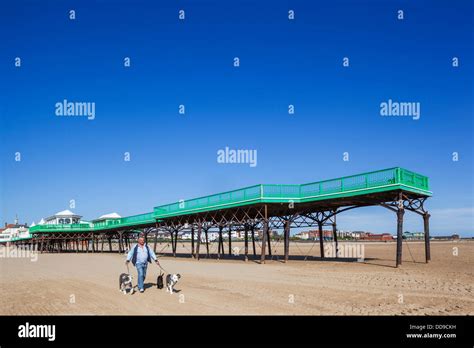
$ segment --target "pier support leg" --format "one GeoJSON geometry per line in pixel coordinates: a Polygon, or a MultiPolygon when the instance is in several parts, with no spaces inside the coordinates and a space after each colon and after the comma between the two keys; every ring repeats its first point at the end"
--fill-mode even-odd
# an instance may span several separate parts
{"type": "Polygon", "coordinates": [[[171,243],[172,249],[172,253],[175,258],[176,255],[175,250],[174,235],[174,231],[171,230],[170,233],[171,243]]]}
{"type": "Polygon", "coordinates": [[[210,255],[209,254],[209,248],[208,233],[208,228],[206,228],[205,231],[206,248],[206,250],[207,257],[208,259],[210,255]]]}
{"type": "Polygon", "coordinates": [[[261,252],[261,264],[264,264],[265,262],[265,258],[266,246],[268,234],[268,221],[266,220],[265,219],[262,234],[262,240],[261,245],[262,243],[261,252]]]}
{"type": "Polygon", "coordinates": [[[228,254],[231,255],[232,253],[232,229],[230,225],[229,227],[229,231],[228,236],[229,234],[228,249],[228,254]]]}
{"type": "Polygon", "coordinates": [[[323,226],[322,222],[318,222],[319,235],[320,249],[320,253],[321,259],[324,259],[325,255],[324,254],[324,241],[323,230],[323,226]]]}
{"type": "Polygon", "coordinates": [[[402,253],[403,223],[404,209],[399,207],[397,211],[397,240],[396,261],[396,267],[397,267],[402,264],[402,253]]]}
{"type": "Polygon", "coordinates": [[[289,257],[289,248],[290,230],[290,222],[288,219],[286,222],[285,220],[284,231],[284,261],[285,263],[288,261],[289,257]]]}
{"type": "Polygon", "coordinates": [[[252,225],[251,230],[252,243],[253,249],[253,255],[255,259],[256,256],[256,252],[255,235],[255,227],[256,226],[252,225]]]}
{"type": "Polygon", "coordinates": [[[155,231],[154,246],[154,252],[156,255],[156,251],[158,236],[158,231],[155,231]]]}
{"type": "Polygon", "coordinates": [[[119,253],[122,253],[123,251],[122,240],[123,242],[123,232],[119,232],[119,253]]]}
{"type": "Polygon", "coordinates": [[[429,222],[430,214],[426,213],[423,215],[424,225],[424,229],[425,249],[425,262],[427,263],[431,260],[430,255],[430,241],[429,226],[429,222]]]}
{"type": "Polygon", "coordinates": [[[201,241],[202,225],[200,222],[198,225],[198,228],[197,242],[196,249],[196,257],[195,255],[196,260],[199,260],[200,244],[201,241]]]}
{"type": "Polygon", "coordinates": [[[262,233],[262,240],[261,245],[262,243],[261,252],[261,264],[264,264],[265,262],[265,251],[267,240],[269,226],[268,217],[268,212],[267,205],[265,205],[264,210],[265,212],[264,217],[264,221],[262,233]]]}
{"type": "Polygon", "coordinates": [[[338,258],[339,250],[338,246],[337,231],[336,218],[334,215],[334,220],[332,225],[333,231],[333,237],[335,244],[335,257],[338,258]]]}
{"type": "Polygon", "coordinates": [[[244,243],[245,253],[244,260],[247,261],[248,261],[248,226],[249,225],[245,224],[245,230],[244,243]]]}
{"type": "Polygon", "coordinates": [[[194,226],[192,226],[191,231],[191,248],[192,258],[195,258],[195,247],[194,243],[195,239],[194,226]]]}
{"type": "Polygon", "coordinates": [[[178,230],[175,230],[174,246],[174,256],[176,257],[177,250],[178,234],[178,230]]]}
{"type": "Polygon", "coordinates": [[[221,255],[221,248],[222,250],[222,254],[224,253],[223,240],[222,234],[223,226],[221,225],[219,225],[219,229],[218,246],[218,251],[217,258],[220,259],[221,255]]]}
{"type": "Polygon", "coordinates": [[[267,228],[267,236],[268,252],[269,256],[272,256],[271,243],[270,228],[267,228]]]}

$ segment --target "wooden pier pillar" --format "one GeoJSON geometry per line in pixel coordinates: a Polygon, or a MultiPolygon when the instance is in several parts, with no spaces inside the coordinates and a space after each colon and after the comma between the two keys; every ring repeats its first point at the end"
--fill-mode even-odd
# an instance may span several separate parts
{"type": "Polygon", "coordinates": [[[199,222],[198,225],[197,246],[196,244],[196,254],[195,256],[196,260],[199,260],[200,244],[201,240],[202,226],[201,222],[199,222]]]}
{"type": "Polygon", "coordinates": [[[244,228],[245,228],[244,244],[245,252],[244,260],[247,261],[248,261],[248,224],[245,224],[244,228]]]}
{"type": "Polygon", "coordinates": [[[324,254],[324,243],[323,228],[323,224],[322,222],[318,222],[319,235],[320,247],[320,254],[322,259],[324,259],[325,255],[324,254]]]}
{"type": "Polygon", "coordinates": [[[430,255],[430,241],[429,226],[429,222],[430,214],[426,213],[423,215],[424,225],[424,229],[425,249],[425,262],[427,263],[431,260],[430,255]]]}
{"type": "Polygon", "coordinates": [[[398,208],[397,213],[397,240],[396,261],[396,267],[397,267],[402,264],[402,254],[403,224],[404,209],[402,208],[398,208]]]}
{"type": "Polygon", "coordinates": [[[231,241],[232,235],[231,236],[232,231],[232,228],[230,224],[229,229],[229,234],[228,232],[229,236],[228,249],[228,254],[231,255],[232,253],[232,239],[231,241]]]}
{"type": "Polygon", "coordinates": [[[154,246],[154,251],[156,255],[157,240],[158,238],[158,230],[155,230],[154,246]]]}
{"type": "Polygon", "coordinates": [[[290,231],[290,227],[291,223],[290,220],[286,220],[284,226],[284,261],[285,263],[288,261],[289,257],[289,249],[290,231]]]}

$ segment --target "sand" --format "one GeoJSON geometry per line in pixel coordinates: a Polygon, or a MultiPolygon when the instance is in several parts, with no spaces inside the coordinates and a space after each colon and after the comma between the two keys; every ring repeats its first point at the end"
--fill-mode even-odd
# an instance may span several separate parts
{"type": "MultiPolygon", "coordinates": [[[[432,242],[432,262],[424,264],[424,244],[417,242],[404,243],[403,266],[394,269],[395,243],[365,243],[365,262],[334,261],[319,261],[319,245],[292,242],[290,248],[295,253],[313,255],[306,260],[291,260],[285,264],[275,259],[263,265],[251,260],[245,263],[241,258],[221,260],[202,259],[198,261],[185,257],[161,256],[161,263],[168,271],[182,274],[182,279],[175,288],[180,292],[172,295],[163,290],[158,290],[155,285],[159,271],[156,265],[149,265],[146,282],[148,287],[143,294],[123,295],[118,289],[118,275],[125,271],[124,256],[114,253],[83,253],[39,254],[36,263],[27,258],[0,258],[0,315],[111,314],[181,315],[185,314],[224,315],[258,314],[343,315],[474,315],[473,278],[474,241],[432,242]]],[[[163,251],[168,248],[166,244],[159,244],[157,250],[163,251]]],[[[179,244],[181,252],[190,246],[179,244]]],[[[282,245],[275,252],[281,253],[282,245]]],[[[211,252],[217,249],[213,244],[211,252]]]]}

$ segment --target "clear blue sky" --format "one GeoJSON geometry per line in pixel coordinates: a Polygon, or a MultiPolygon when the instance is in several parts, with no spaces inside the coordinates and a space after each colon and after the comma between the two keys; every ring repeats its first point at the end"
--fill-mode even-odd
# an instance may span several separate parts
{"type": "MultiPolygon", "coordinates": [[[[124,216],[149,211],[157,205],[260,183],[302,183],[395,166],[400,166],[429,176],[434,195],[427,205],[432,214],[432,234],[473,233],[473,1],[327,1],[318,3],[311,1],[7,1],[0,3],[0,21],[1,209],[1,222],[14,220],[15,214],[28,223],[67,208],[71,199],[77,201],[74,211],[89,219],[114,211],[124,216]],[[421,119],[380,117],[379,104],[386,100],[421,102],[421,119]],[[55,117],[55,103],[62,100],[96,102],[96,119],[55,117]],[[218,164],[215,152],[226,147],[258,150],[258,164],[254,169],[244,164],[218,164]],[[296,115],[287,115],[288,104],[295,104],[296,115]],[[296,20],[288,21],[288,9],[295,9],[296,20]],[[131,57],[131,68],[123,67],[123,57],[131,57]],[[186,105],[186,115],[178,115],[178,104],[186,105]],[[186,20],[178,20],[178,10],[186,10],[186,20]],[[343,56],[350,58],[350,68],[342,67],[343,56]],[[240,57],[241,67],[233,68],[233,57],[240,57]],[[459,57],[460,67],[452,68],[452,57],[459,57]],[[404,10],[405,20],[397,20],[398,9],[404,10]],[[124,151],[131,153],[131,162],[123,161],[124,151]],[[76,10],[76,20],[68,19],[70,9],[76,10]],[[21,57],[22,67],[14,67],[15,57],[21,57]],[[459,152],[459,161],[452,162],[452,152],[459,152]],[[344,151],[350,152],[350,161],[343,162],[344,151]],[[15,152],[21,152],[21,162],[15,162],[15,152]]],[[[395,216],[382,208],[365,208],[341,215],[338,221],[341,229],[395,232],[395,216]]],[[[421,230],[422,219],[408,212],[406,230],[421,230]]]]}

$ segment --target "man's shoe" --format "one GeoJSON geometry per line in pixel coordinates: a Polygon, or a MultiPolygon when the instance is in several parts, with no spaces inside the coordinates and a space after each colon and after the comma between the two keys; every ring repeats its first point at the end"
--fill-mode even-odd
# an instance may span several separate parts
{"type": "Polygon", "coordinates": [[[144,289],[140,289],[139,292],[142,293],[144,292],[144,289]]]}

